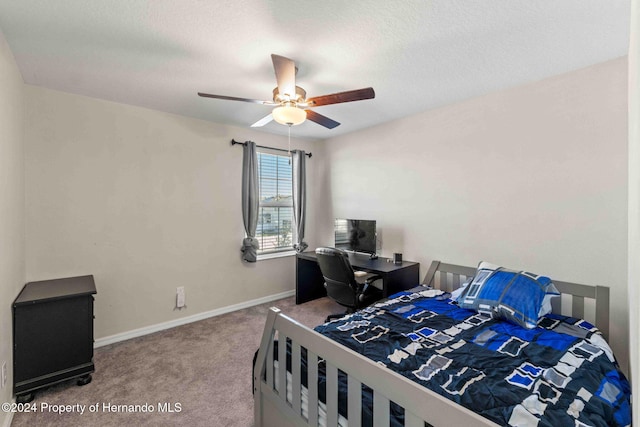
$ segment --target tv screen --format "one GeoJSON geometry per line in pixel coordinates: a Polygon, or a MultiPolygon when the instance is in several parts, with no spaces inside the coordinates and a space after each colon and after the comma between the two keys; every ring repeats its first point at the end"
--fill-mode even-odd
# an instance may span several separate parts
{"type": "Polygon", "coordinates": [[[376,254],[376,220],[342,219],[335,219],[334,225],[335,237],[335,247],[341,249],[372,254],[376,254]]]}

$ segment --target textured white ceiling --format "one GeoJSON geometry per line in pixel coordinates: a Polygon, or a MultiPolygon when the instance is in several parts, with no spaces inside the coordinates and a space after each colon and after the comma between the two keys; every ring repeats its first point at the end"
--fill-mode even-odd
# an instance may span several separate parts
{"type": "MultiPolygon", "coordinates": [[[[628,51],[630,0],[327,0],[323,1],[295,0],[0,0],[0,26],[13,52],[26,83],[49,88],[213,121],[247,127],[270,112],[267,106],[248,103],[200,98],[197,91],[247,98],[269,100],[276,84],[270,56],[271,52],[294,59],[298,67],[297,82],[311,97],[371,86],[376,90],[376,99],[321,107],[315,110],[343,124],[331,131],[309,121],[291,129],[293,137],[327,138],[497,90],[504,89],[626,55],[628,51]]],[[[267,132],[286,134],[286,127],[273,122],[261,129],[267,132]]]]}

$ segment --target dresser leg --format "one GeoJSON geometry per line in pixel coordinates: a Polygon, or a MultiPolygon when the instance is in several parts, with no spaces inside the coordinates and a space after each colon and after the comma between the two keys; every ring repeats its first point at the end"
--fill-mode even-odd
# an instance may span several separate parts
{"type": "Polygon", "coordinates": [[[35,392],[30,392],[24,394],[16,395],[16,403],[28,403],[34,400],[35,394],[35,392]]]}
{"type": "Polygon", "coordinates": [[[83,386],[89,384],[92,380],[92,375],[90,374],[87,375],[79,378],[78,379],[76,384],[79,386],[83,386]]]}

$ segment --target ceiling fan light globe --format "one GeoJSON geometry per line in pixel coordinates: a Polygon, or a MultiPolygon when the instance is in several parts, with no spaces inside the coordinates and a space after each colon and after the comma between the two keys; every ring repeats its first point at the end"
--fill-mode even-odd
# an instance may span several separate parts
{"type": "Polygon", "coordinates": [[[273,119],[277,122],[284,125],[293,126],[298,125],[302,123],[306,120],[306,112],[303,110],[293,106],[282,106],[274,108],[272,112],[273,119]]]}

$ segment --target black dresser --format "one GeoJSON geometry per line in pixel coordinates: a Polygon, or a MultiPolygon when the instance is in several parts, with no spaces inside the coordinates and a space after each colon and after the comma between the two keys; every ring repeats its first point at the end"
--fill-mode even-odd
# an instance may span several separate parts
{"type": "Polygon", "coordinates": [[[93,304],[96,289],[93,275],[65,278],[27,283],[13,303],[13,333],[14,391],[17,402],[27,402],[33,399],[34,391],[69,379],[78,378],[78,385],[88,384],[94,371],[93,354],[93,321],[94,317],[93,304]]]}

